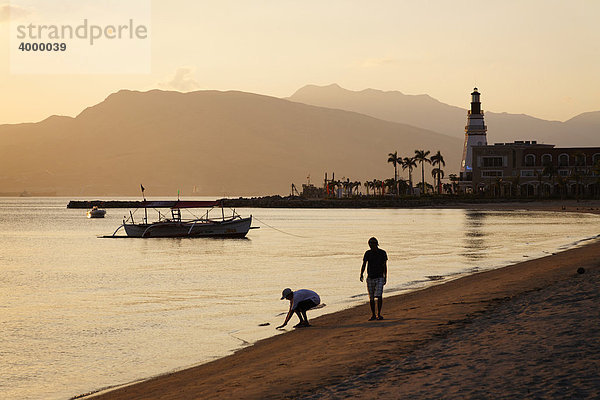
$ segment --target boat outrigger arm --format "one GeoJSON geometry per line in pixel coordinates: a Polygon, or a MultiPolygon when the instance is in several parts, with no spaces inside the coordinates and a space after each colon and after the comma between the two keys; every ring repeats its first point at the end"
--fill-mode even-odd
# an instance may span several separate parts
{"type": "Polygon", "coordinates": [[[229,237],[244,237],[249,229],[257,229],[250,226],[252,217],[243,218],[232,209],[232,215],[226,216],[223,207],[223,200],[213,201],[144,201],[126,220],[117,228],[111,237],[116,237],[117,232],[123,227],[129,237],[199,237],[206,236],[229,237]],[[148,208],[154,209],[158,214],[158,222],[148,222],[148,208]],[[200,218],[188,210],[194,208],[209,208],[200,218]],[[221,207],[221,218],[210,218],[210,212],[217,207],[221,207]],[[134,215],[140,208],[144,208],[144,215],[139,223],[135,222],[134,215]],[[186,209],[194,218],[183,220],[181,214],[181,209],[186,209]],[[166,217],[159,209],[170,209],[171,215],[166,217]]]}

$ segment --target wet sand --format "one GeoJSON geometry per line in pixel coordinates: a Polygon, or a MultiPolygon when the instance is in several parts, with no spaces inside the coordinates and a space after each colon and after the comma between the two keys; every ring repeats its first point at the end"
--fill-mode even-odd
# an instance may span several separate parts
{"type": "MultiPolygon", "coordinates": [[[[100,399],[332,399],[355,398],[377,399],[418,398],[600,398],[600,285],[600,240],[592,240],[585,246],[542,258],[468,276],[421,290],[384,299],[383,321],[367,321],[370,315],[368,304],[310,320],[313,326],[263,340],[232,355],[209,363],[96,395],[100,399]],[[587,271],[583,275],[576,272],[581,266],[587,271]]],[[[588,204],[579,207],[597,208],[588,204]]]]}

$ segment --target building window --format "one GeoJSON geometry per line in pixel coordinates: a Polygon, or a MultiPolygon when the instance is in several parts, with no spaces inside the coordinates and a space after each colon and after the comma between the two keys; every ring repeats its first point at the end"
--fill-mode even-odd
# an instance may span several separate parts
{"type": "Polygon", "coordinates": [[[483,167],[502,167],[503,165],[503,157],[482,157],[483,165],[483,167]]]}
{"type": "Polygon", "coordinates": [[[569,176],[569,170],[559,170],[558,173],[558,175],[562,177],[566,177],[569,176]]]}
{"type": "Polygon", "coordinates": [[[488,170],[486,171],[482,171],[482,178],[503,177],[503,172],[500,170],[488,170]]]}
{"type": "Polygon", "coordinates": [[[535,164],[535,155],[531,154],[529,154],[525,156],[525,166],[534,166],[535,164]]]}
{"type": "Polygon", "coordinates": [[[568,154],[562,154],[560,155],[559,156],[559,166],[568,166],[569,164],[569,158],[568,154]]]}
{"type": "Polygon", "coordinates": [[[575,157],[575,165],[578,166],[585,166],[586,164],[586,158],[585,154],[576,154],[575,157]]]}
{"type": "Polygon", "coordinates": [[[595,165],[599,163],[600,163],[600,153],[597,153],[593,155],[593,165],[595,165]]]}
{"type": "Polygon", "coordinates": [[[534,171],[532,170],[521,170],[521,177],[533,177],[534,175],[534,171]]]}
{"type": "Polygon", "coordinates": [[[552,156],[549,154],[544,154],[541,159],[543,167],[551,164],[552,162],[552,156]]]}

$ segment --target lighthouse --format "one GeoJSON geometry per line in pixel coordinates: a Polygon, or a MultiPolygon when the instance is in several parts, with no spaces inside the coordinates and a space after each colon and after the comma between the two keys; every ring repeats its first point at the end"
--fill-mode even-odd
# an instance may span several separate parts
{"type": "Polygon", "coordinates": [[[465,127],[465,137],[462,160],[460,170],[460,181],[465,183],[472,182],[473,156],[472,146],[478,146],[487,145],[486,133],[487,129],[484,120],[484,114],[481,109],[480,94],[477,88],[474,88],[474,90],[471,94],[471,108],[468,112],[467,119],[467,124],[465,127]]]}

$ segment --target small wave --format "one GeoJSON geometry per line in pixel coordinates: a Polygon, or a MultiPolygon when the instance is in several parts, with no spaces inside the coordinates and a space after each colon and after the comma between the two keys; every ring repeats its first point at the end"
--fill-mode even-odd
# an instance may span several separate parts
{"type": "Polygon", "coordinates": [[[443,280],[445,277],[441,275],[430,275],[432,276],[427,276],[425,277],[432,281],[436,281],[443,280]]]}

